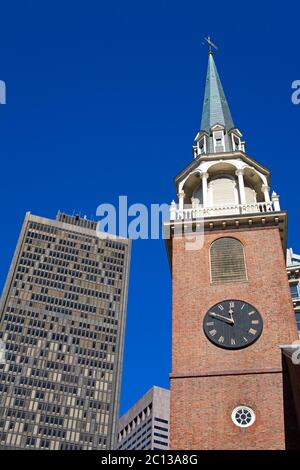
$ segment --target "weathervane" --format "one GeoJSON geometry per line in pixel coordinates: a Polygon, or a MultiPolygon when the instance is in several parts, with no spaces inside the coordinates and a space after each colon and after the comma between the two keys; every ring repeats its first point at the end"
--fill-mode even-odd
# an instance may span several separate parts
{"type": "Polygon", "coordinates": [[[208,38],[205,37],[204,39],[207,43],[209,46],[209,53],[210,53],[214,52],[212,50],[213,48],[217,50],[218,50],[218,48],[212,41],[210,36],[206,37],[208,38]]]}

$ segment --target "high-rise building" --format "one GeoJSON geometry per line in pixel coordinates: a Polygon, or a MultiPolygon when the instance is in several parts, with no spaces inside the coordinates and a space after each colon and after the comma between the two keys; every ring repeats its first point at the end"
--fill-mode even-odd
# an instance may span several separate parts
{"type": "Polygon", "coordinates": [[[101,238],[96,230],[97,224],[84,218],[59,213],[55,221],[27,213],[25,219],[2,296],[0,315],[0,336],[5,348],[5,361],[0,362],[0,448],[61,449],[111,449],[116,447],[118,427],[120,394],[131,242],[124,238],[101,238]]]}
{"type": "Polygon", "coordinates": [[[169,450],[169,424],[170,402],[170,392],[166,389],[154,386],[120,418],[119,425],[118,450],[169,450]]]}
{"type": "Polygon", "coordinates": [[[192,161],[174,178],[179,201],[171,204],[171,221],[165,223],[165,230],[172,234],[167,244],[172,273],[173,309],[170,424],[170,449],[300,449],[300,426],[300,404],[299,391],[300,369],[297,354],[298,333],[286,267],[287,212],[281,210],[278,195],[274,192],[270,195],[270,170],[247,154],[241,131],[235,127],[215,63],[212,50],[209,54],[201,129],[196,135],[192,161]],[[180,229],[189,237],[182,236],[180,229]]]}

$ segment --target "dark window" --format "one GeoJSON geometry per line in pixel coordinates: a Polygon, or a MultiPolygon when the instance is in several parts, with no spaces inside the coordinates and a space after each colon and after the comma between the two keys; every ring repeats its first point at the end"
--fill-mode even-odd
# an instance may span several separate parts
{"type": "Polygon", "coordinates": [[[296,313],[296,320],[298,329],[300,332],[300,313],[296,313]]]}
{"type": "Polygon", "coordinates": [[[155,424],[154,429],[162,431],[168,432],[168,428],[164,427],[156,426],[155,424]]]}
{"type": "Polygon", "coordinates": [[[291,284],[290,286],[292,298],[299,298],[299,285],[297,284],[291,284]]]}
{"type": "Polygon", "coordinates": [[[154,419],[155,421],[163,423],[168,424],[168,421],[167,420],[155,417],[154,419]]]}
{"type": "Polygon", "coordinates": [[[168,446],[168,443],[157,440],[154,440],[154,443],[157,444],[164,446],[168,446]]]}
{"type": "Polygon", "coordinates": [[[155,431],[154,436],[163,438],[168,439],[168,436],[160,433],[156,433],[155,431]]]}

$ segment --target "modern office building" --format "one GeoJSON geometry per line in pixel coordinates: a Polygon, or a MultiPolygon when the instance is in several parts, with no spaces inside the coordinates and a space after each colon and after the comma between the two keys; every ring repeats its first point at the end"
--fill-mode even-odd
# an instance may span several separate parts
{"type": "Polygon", "coordinates": [[[1,299],[0,322],[0,339],[5,348],[5,360],[0,362],[0,445],[1,449],[16,448],[45,449],[111,449],[116,447],[118,427],[120,393],[131,243],[125,238],[102,238],[96,229],[97,223],[80,217],[58,213],[56,220],[50,220],[27,213],[1,299]]]}
{"type": "Polygon", "coordinates": [[[169,424],[170,402],[170,392],[166,389],[154,386],[131,408],[120,418],[119,426],[118,449],[121,450],[165,450],[169,449],[169,424]]]}

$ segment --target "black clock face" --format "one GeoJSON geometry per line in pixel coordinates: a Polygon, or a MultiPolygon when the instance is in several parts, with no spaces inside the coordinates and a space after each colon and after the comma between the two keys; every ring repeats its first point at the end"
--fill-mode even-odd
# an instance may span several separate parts
{"type": "Polygon", "coordinates": [[[214,305],[206,314],[204,318],[203,325],[204,331],[208,339],[217,346],[228,349],[239,349],[252,345],[260,336],[263,329],[263,320],[256,308],[246,302],[239,300],[226,300],[214,305]]]}

